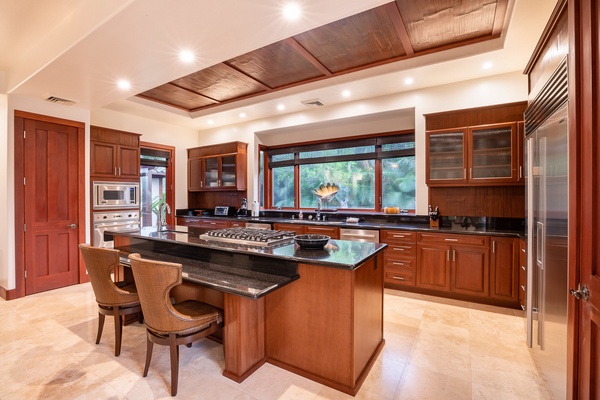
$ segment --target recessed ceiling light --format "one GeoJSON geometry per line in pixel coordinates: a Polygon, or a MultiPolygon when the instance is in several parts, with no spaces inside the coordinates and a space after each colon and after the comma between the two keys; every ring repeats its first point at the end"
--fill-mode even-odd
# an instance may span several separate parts
{"type": "Polygon", "coordinates": [[[284,8],[283,13],[284,17],[288,20],[295,20],[299,18],[301,14],[301,10],[298,4],[294,3],[288,3],[284,8]]]}
{"type": "Polygon", "coordinates": [[[208,125],[213,125],[214,123],[214,122],[212,119],[207,121],[208,125]]]}
{"type": "Polygon", "coordinates": [[[281,104],[279,104],[278,106],[277,104],[277,108],[280,112],[281,111],[285,110],[285,105],[281,104]]]}
{"type": "Polygon", "coordinates": [[[182,50],[179,55],[181,61],[187,63],[193,62],[195,58],[194,53],[188,50],[182,50]]]}
{"type": "Polygon", "coordinates": [[[242,113],[239,114],[240,118],[245,118],[246,116],[246,114],[242,112],[242,113]]]}
{"type": "Polygon", "coordinates": [[[117,82],[118,88],[122,90],[126,90],[131,88],[131,85],[129,81],[125,80],[120,80],[117,82]]]}
{"type": "Polygon", "coordinates": [[[351,95],[351,91],[349,90],[343,90],[342,92],[342,96],[346,98],[350,97],[351,95]]]}
{"type": "Polygon", "coordinates": [[[485,69],[491,69],[493,66],[494,65],[490,62],[486,62],[482,64],[482,68],[485,69]]]}
{"type": "Polygon", "coordinates": [[[409,77],[405,79],[404,82],[406,85],[410,85],[414,83],[414,79],[411,77],[409,77]]]}

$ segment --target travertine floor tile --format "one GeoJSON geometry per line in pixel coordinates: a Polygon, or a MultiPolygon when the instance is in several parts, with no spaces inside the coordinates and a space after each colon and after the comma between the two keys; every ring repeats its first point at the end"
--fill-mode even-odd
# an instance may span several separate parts
{"type": "MultiPolygon", "coordinates": [[[[466,399],[547,399],[545,384],[538,375],[525,341],[523,311],[482,305],[386,289],[384,297],[384,336],[386,344],[354,400],[466,399]]],[[[10,301],[0,300],[0,312],[3,322],[0,327],[0,400],[15,400],[39,398],[64,400],[79,399],[170,399],[170,367],[168,349],[163,346],[155,346],[148,377],[142,377],[146,348],[146,327],[135,322],[124,327],[122,350],[120,357],[114,357],[114,321],[107,317],[100,345],[95,343],[98,319],[95,297],[89,283],[38,294],[10,301]]],[[[190,348],[180,347],[180,374],[178,399],[200,398],[244,400],[317,399],[349,399],[353,397],[266,363],[240,385],[222,375],[224,358],[222,345],[206,339],[196,343],[190,348]]]]}

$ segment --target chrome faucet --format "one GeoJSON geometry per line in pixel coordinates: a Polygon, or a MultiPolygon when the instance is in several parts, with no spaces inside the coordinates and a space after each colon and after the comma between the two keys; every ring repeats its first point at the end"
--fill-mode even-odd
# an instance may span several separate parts
{"type": "Polygon", "coordinates": [[[158,231],[159,231],[163,230],[166,226],[166,217],[167,213],[171,215],[171,211],[170,207],[166,201],[164,201],[159,205],[158,212],[158,231]]]}
{"type": "Polygon", "coordinates": [[[321,198],[318,198],[318,204],[316,212],[316,219],[317,221],[321,219],[322,200],[321,198]]]}

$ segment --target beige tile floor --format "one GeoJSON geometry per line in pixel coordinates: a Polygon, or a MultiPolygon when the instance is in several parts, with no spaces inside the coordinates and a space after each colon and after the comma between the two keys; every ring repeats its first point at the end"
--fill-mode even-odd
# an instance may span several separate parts
{"type": "MultiPolygon", "coordinates": [[[[545,385],[538,375],[524,340],[524,321],[520,311],[386,290],[384,335],[387,343],[355,399],[375,400],[444,399],[548,399],[545,385]]],[[[166,347],[156,346],[148,378],[141,377],[145,354],[145,332],[143,326],[136,323],[124,327],[123,347],[120,357],[114,357],[114,335],[112,319],[107,318],[101,343],[94,345],[97,323],[96,305],[90,284],[83,284],[9,301],[0,300],[0,400],[27,399],[148,399],[169,398],[169,359],[166,347]]],[[[351,399],[347,395],[269,364],[265,364],[244,382],[238,384],[220,375],[224,365],[222,346],[209,340],[204,340],[194,344],[192,348],[181,347],[180,380],[177,398],[186,399],[268,400],[277,399],[351,399]]]]}

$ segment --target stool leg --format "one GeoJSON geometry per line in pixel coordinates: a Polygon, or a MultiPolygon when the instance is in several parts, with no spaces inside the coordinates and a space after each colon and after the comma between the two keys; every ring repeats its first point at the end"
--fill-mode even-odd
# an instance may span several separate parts
{"type": "Polygon", "coordinates": [[[119,356],[120,355],[122,339],[122,326],[121,315],[119,314],[119,310],[118,306],[114,306],[113,310],[115,329],[115,356],[119,356]]]}
{"type": "Polygon", "coordinates": [[[146,360],[144,369],[143,376],[146,377],[148,373],[149,367],[151,361],[153,349],[153,343],[150,339],[149,333],[147,331],[147,349],[146,360]]]}
{"type": "Polygon", "coordinates": [[[99,312],[98,327],[96,342],[96,344],[99,344],[102,335],[105,318],[105,315],[99,312]]]}
{"type": "Polygon", "coordinates": [[[178,382],[178,370],[179,352],[179,348],[176,342],[176,334],[170,332],[169,337],[170,356],[171,362],[171,395],[174,396],[177,394],[178,382]]]}

